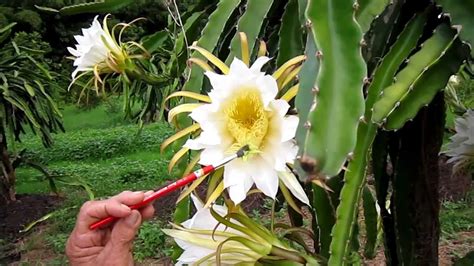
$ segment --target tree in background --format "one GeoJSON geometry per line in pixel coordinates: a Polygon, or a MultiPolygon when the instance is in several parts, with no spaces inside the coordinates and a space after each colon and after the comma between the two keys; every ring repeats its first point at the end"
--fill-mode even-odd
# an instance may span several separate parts
{"type": "MultiPolygon", "coordinates": [[[[4,204],[15,200],[15,184],[16,180],[15,171],[17,164],[13,155],[15,141],[19,141],[22,134],[29,132],[39,135],[46,147],[52,144],[52,133],[63,130],[61,114],[51,96],[56,89],[51,74],[31,53],[37,54],[43,52],[23,46],[22,42],[16,43],[15,38],[9,39],[11,29],[16,24],[12,24],[0,30],[3,38],[0,43],[1,47],[0,52],[0,133],[0,159],[1,163],[0,184],[0,203],[4,204]]],[[[16,40],[21,40],[21,36],[16,35],[16,40]]]]}

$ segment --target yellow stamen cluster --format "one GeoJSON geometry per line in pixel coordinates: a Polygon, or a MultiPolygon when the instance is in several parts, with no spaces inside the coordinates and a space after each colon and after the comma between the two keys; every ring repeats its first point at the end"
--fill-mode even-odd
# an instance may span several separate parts
{"type": "Polygon", "coordinates": [[[251,151],[259,150],[265,137],[267,134],[269,123],[269,114],[265,111],[260,92],[255,88],[241,88],[234,98],[228,100],[223,106],[222,110],[224,113],[227,120],[226,123],[228,132],[234,139],[234,143],[231,148],[232,152],[245,145],[249,145],[251,151]]]}

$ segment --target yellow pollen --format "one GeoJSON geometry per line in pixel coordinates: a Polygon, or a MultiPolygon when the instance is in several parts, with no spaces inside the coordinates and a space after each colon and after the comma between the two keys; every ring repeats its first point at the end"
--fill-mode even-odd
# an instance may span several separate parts
{"type": "Polygon", "coordinates": [[[226,118],[227,129],[234,139],[234,143],[231,148],[231,150],[236,150],[245,145],[249,145],[251,151],[258,151],[267,133],[269,121],[269,117],[264,108],[260,93],[256,88],[242,88],[237,92],[235,96],[228,100],[224,105],[223,111],[226,118]]]}

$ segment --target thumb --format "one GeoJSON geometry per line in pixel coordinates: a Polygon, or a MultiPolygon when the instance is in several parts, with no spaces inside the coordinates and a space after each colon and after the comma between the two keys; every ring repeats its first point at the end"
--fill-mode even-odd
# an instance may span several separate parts
{"type": "Polygon", "coordinates": [[[111,241],[114,248],[114,252],[129,252],[133,243],[136,234],[140,226],[142,218],[140,214],[137,210],[133,210],[130,215],[124,218],[117,221],[112,230],[111,235],[110,241],[111,241]]]}

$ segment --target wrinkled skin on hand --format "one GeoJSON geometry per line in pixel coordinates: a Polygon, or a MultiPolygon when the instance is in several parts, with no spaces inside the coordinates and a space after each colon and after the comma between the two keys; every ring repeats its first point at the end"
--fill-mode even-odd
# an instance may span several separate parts
{"type": "Polygon", "coordinates": [[[87,202],[82,206],[78,215],[76,225],[69,238],[66,245],[66,253],[69,259],[70,265],[133,265],[132,245],[142,221],[149,219],[153,216],[154,212],[153,206],[149,205],[139,210],[132,210],[126,205],[132,205],[140,202],[148,195],[152,193],[152,190],[146,193],[125,191],[109,199],[100,201],[91,201],[87,202]],[[121,218],[111,225],[105,228],[96,230],[90,230],[89,227],[93,223],[109,216],[121,218]]]}

